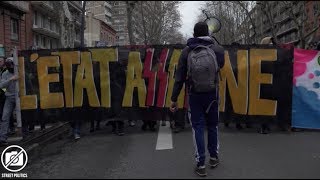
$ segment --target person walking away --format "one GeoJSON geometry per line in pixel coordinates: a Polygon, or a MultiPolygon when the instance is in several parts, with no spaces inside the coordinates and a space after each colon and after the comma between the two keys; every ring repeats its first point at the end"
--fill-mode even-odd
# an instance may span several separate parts
{"type": "Polygon", "coordinates": [[[205,157],[205,146],[204,133],[205,119],[207,119],[208,141],[208,150],[210,154],[209,164],[211,167],[215,167],[219,164],[218,151],[218,130],[219,114],[218,105],[219,98],[218,94],[219,92],[218,88],[219,84],[219,71],[224,65],[224,49],[214,40],[209,36],[208,25],[203,22],[197,22],[194,27],[194,38],[188,39],[187,46],[183,50],[180,57],[176,74],[175,75],[175,81],[173,91],[171,98],[171,104],[170,111],[175,112],[178,106],[177,102],[177,98],[187,77],[188,77],[187,85],[189,96],[189,104],[191,111],[191,124],[193,131],[195,144],[196,158],[197,166],[196,164],[195,172],[200,176],[206,176],[205,157]]]}

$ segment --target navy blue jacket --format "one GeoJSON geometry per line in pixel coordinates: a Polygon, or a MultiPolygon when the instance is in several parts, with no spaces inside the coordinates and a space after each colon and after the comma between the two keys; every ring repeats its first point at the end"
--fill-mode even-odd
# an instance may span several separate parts
{"type": "Polygon", "coordinates": [[[208,36],[203,36],[205,37],[189,38],[187,42],[187,47],[184,48],[181,54],[179,61],[177,70],[175,73],[175,81],[171,98],[172,102],[176,102],[182,88],[187,78],[187,61],[189,52],[197,46],[199,45],[203,45],[207,46],[213,44],[212,48],[216,55],[219,67],[221,68],[223,67],[225,62],[224,59],[224,51],[223,47],[217,44],[212,38],[208,36]]]}

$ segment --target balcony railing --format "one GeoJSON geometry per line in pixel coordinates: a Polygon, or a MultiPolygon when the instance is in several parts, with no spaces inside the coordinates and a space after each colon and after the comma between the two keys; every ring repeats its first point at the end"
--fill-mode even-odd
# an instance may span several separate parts
{"type": "Polygon", "coordinates": [[[110,12],[106,11],[105,10],[105,15],[109,17],[111,17],[112,16],[110,12]]]}
{"type": "Polygon", "coordinates": [[[104,6],[111,9],[112,7],[112,5],[108,2],[104,2],[104,6]]]}
{"type": "Polygon", "coordinates": [[[291,32],[296,31],[297,31],[297,28],[295,27],[292,27],[288,28],[282,28],[278,31],[281,32],[276,35],[280,37],[281,37],[291,32]]]}
{"type": "Polygon", "coordinates": [[[31,4],[34,6],[41,8],[46,8],[43,10],[48,10],[52,11],[54,7],[53,6],[53,2],[51,1],[31,1],[31,4]]]}
{"type": "Polygon", "coordinates": [[[82,5],[81,1],[67,1],[68,3],[79,11],[81,11],[82,7],[82,5]]]}
{"type": "Polygon", "coordinates": [[[29,3],[26,1],[4,1],[2,2],[10,5],[24,12],[28,12],[29,10],[29,3]]]}
{"type": "Polygon", "coordinates": [[[33,31],[37,32],[41,34],[44,34],[51,37],[55,38],[59,38],[60,36],[59,32],[58,32],[51,30],[50,29],[48,26],[48,25],[43,26],[45,27],[41,26],[40,26],[33,24],[33,28],[32,26],[33,31]]]}
{"type": "Polygon", "coordinates": [[[73,16],[73,19],[75,23],[77,26],[81,26],[81,17],[79,16],[73,16]]]}

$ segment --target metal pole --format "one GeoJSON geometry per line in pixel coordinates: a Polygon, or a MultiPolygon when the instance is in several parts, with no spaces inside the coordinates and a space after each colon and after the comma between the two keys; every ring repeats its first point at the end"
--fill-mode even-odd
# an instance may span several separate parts
{"type": "Polygon", "coordinates": [[[85,13],[86,1],[83,1],[82,10],[82,15],[81,30],[81,47],[84,47],[84,38],[85,24],[85,13]]]}
{"type": "MultiPolygon", "coordinates": [[[[16,113],[17,127],[20,128],[22,127],[21,114],[20,99],[19,94],[19,80],[20,79],[16,80],[15,91],[16,109],[16,113]]],[[[15,76],[19,76],[19,71],[18,54],[17,49],[18,48],[14,47],[13,52],[14,71],[15,76]]]]}
{"type": "Polygon", "coordinates": [[[133,9],[135,5],[135,3],[138,1],[132,1],[134,2],[128,1],[126,1],[127,17],[127,25],[128,31],[129,41],[130,45],[134,45],[135,44],[133,35],[132,20],[132,15],[133,9]]]}

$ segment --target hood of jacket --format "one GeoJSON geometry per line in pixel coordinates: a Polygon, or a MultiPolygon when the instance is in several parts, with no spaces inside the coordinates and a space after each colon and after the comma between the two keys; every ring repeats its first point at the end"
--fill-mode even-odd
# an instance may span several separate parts
{"type": "Polygon", "coordinates": [[[200,37],[192,38],[188,39],[187,43],[187,47],[188,46],[192,49],[193,49],[197,46],[199,45],[203,45],[206,46],[211,44],[215,44],[215,42],[211,37],[207,36],[202,36],[200,37]]]}

